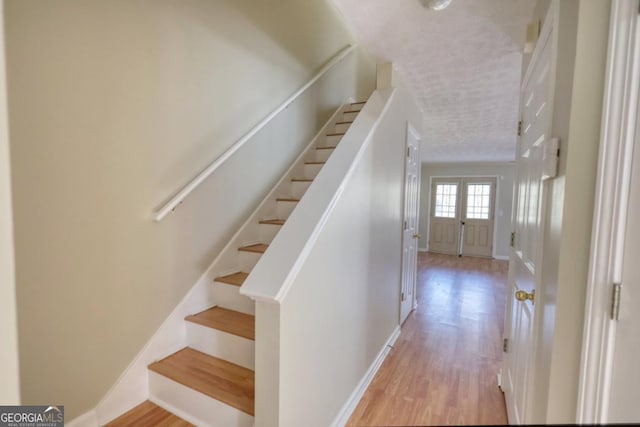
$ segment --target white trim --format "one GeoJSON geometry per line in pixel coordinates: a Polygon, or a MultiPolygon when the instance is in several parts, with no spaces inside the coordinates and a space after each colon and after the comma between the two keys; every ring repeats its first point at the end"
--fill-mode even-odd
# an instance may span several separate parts
{"type": "Polygon", "coordinates": [[[493,258],[497,260],[504,260],[508,261],[510,258],[509,256],[499,255],[494,255],[493,258]]]}
{"type": "Polygon", "coordinates": [[[101,424],[98,421],[97,414],[95,410],[90,411],[85,413],[75,418],[69,422],[65,421],[65,426],[70,427],[97,427],[101,424]]]}
{"type": "Polygon", "coordinates": [[[428,248],[418,248],[418,252],[428,252],[428,248]]]}
{"type": "Polygon", "coordinates": [[[401,327],[398,325],[385,343],[375,359],[352,393],[347,401],[343,406],[334,420],[331,425],[333,427],[343,427],[348,421],[374,377],[401,333],[401,327]]]}
{"type": "Polygon", "coordinates": [[[153,213],[154,220],[158,222],[174,211],[184,200],[184,199],[202,183],[229,158],[236,152],[257,133],[263,128],[276,116],[284,110],[304,92],[326,73],[330,69],[348,55],[355,50],[356,45],[348,45],[337,53],[304,85],[282,103],[266,117],[250,130],[241,138],[232,145],[219,157],[195,177],[167,202],[161,207],[153,213]]]}
{"type": "Polygon", "coordinates": [[[4,404],[20,404],[20,390],[17,317],[14,244],[14,228],[12,206],[12,196],[9,134],[8,129],[9,122],[8,117],[7,82],[5,63],[4,8],[4,0],[0,4],[0,285],[0,335],[3,341],[0,350],[0,401],[4,404]]]}
{"type": "Polygon", "coordinates": [[[637,113],[640,88],[637,76],[640,72],[640,50],[637,0],[614,0],[612,4],[608,53],[598,167],[598,174],[595,201],[589,274],[588,277],[583,342],[576,418],[578,423],[607,423],[613,358],[616,323],[609,320],[609,303],[612,284],[620,281],[622,276],[622,259],[631,174],[632,151],[637,120],[637,113]]]}

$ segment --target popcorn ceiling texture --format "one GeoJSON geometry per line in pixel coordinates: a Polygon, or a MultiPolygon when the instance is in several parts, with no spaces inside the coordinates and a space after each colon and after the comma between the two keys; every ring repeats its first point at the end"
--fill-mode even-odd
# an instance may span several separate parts
{"type": "Polygon", "coordinates": [[[437,12],[423,8],[418,0],[334,0],[362,45],[380,62],[392,62],[412,90],[423,111],[423,123],[422,162],[490,162],[514,160],[518,117],[522,54],[525,38],[526,27],[532,16],[535,0],[454,0],[447,9],[437,12]]]}

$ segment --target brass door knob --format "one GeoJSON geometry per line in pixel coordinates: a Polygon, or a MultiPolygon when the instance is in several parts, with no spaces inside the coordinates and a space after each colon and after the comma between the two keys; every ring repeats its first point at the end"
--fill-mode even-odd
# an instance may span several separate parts
{"type": "Polygon", "coordinates": [[[529,300],[533,301],[534,303],[535,294],[535,290],[533,290],[530,294],[525,291],[520,290],[515,292],[515,298],[519,301],[523,302],[529,300]]]}
{"type": "Polygon", "coordinates": [[[421,235],[419,234],[415,234],[414,233],[413,238],[419,238],[417,239],[421,238],[421,235]]]}

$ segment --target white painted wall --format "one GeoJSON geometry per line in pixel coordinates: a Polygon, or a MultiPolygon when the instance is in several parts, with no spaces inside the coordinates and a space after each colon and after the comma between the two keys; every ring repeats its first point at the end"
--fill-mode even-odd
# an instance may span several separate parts
{"type": "Polygon", "coordinates": [[[185,0],[104,1],[100,0],[7,0],[5,9],[13,190],[14,197],[21,379],[24,403],[63,402],[69,420],[94,407],[262,199],[337,106],[349,96],[365,100],[375,84],[374,66],[361,54],[348,57],[260,132],[161,224],[152,222],[151,212],[305,82],[335,53],[353,41],[335,10],[326,1],[185,0]]]}
{"type": "Polygon", "coordinates": [[[494,244],[495,258],[508,258],[509,254],[511,226],[511,217],[513,197],[513,187],[515,172],[515,163],[422,163],[420,206],[420,235],[419,246],[422,250],[428,248],[431,189],[431,178],[436,177],[481,176],[495,176],[497,180],[496,214],[494,228],[495,239],[494,244]]]}
{"type": "Polygon", "coordinates": [[[0,336],[3,340],[0,349],[0,405],[18,404],[20,400],[17,327],[15,285],[14,247],[10,172],[6,83],[5,62],[4,17],[4,0],[0,0],[0,336]]]}
{"type": "MultiPolygon", "coordinates": [[[[256,379],[257,395],[264,386],[272,399],[270,406],[256,401],[256,425],[305,426],[331,426],[398,327],[399,317],[401,266],[401,243],[404,173],[404,147],[407,120],[417,124],[420,113],[401,81],[395,80],[396,89],[386,112],[368,143],[364,148],[335,203],[324,208],[332,209],[318,237],[293,280],[279,307],[259,300],[257,304],[257,364],[256,379]],[[280,330],[260,330],[268,323],[280,330]],[[274,385],[268,387],[264,384],[268,381],[274,385]],[[268,418],[272,423],[261,424],[268,418]]],[[[354,153],[351,146],[361,147],[366,132],[359,137],[347,134],[321,173],[339,168],[344,176],[352,163],[342,164],[340,154],[354,153]]],[[[288,236],[284,227],[271,245],[273,250],[288,236]]],[[[316,177],[315,185],[333,181],[334,173],[316,177]]],[[[359,126],[357,119],[350,130],[369,132],[370,125],[359,126]]],[[[294,212],[287,224],[293,226],[302,218],[294,212]]],[[[376,92],[371,98],[388,97],[388,91],[386,96],[376,92]]],[[[257,292],[259,287],[245,284],[257,292]]],[[[307,195],[311,198],[312,187],[307,195]]]]}

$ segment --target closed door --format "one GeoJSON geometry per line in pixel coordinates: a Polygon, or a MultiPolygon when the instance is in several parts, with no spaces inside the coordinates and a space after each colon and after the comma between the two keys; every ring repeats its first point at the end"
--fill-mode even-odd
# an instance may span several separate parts
{"type": "Polygon", "coordinates": [[[462,180],[458,178],[441,178],[432,180],[431,197],[431,206],[429,244],[429,250],[433,252],[448,254],[459,254],[460,220],[460,207],[462,180]]]}
{"type": "Polygon", "coordinates": [[[419,138],[416,131],[408,125],[407,134],[405,169],[405,197],[403,243],[403,259],[400,320],[402,324],[415,305],[415,293],[417,274],[417,264],[418,222],[420,174],[419,138]]]}
{"type": "Polygon", "coordinates": [[[495,192],[496,178],[452,177],[454,178],[437,178],[432,181],[432,192],[429,242],[429,250],[436,253],[488,257],[492,257],[493,243],[495,192]]]}
{"type": "Polygon", "coordinates": [[[463,198],[462,210],[463,216],[461,232],[462,232],[462,255],[485,257],[491,257],[493,249],[494,215],[495,199],[495,189],[496,181],[494,177],[487,179],[467,179],[463,180],[463,198]]]}
{"type": "Polygon", "coordinates": [[[613,353],[611,384],[607,423],[640,423],[640,406],[638,398],[638,388],[640,384],[640,372],[636,367],[640,359],[640,295],[640,223],[637,219],[640,209],[640,124],[636,131],[636,139],[634,148],[633,161],[626,225],[624,237],[624,250],[621,281],[619,311],[618,319],[615,325],[615,341],[613,353]]]}
{"type": "Polygon", "coordinates": [[[505,325],[505,352],[501,387],[504,391],[509,423],[514,424],[530,423],[537,417],[532,412],[530,391],[535,377],[534,341],[536,289],[540,287],[541,276],[540,267],[543,223],[541,214],[544,210],[544,188],[542,178],[542,148],[545,142],[551,138],[551,110],[549,106],[553,91],[553,42],[553,19],[548,16],[521,89],[521,100],[522,134],[518,141],[516,158],[517,164],[517,175],[515,192],[516,202],[512,222],[513,232],[510,258],[505,325]]]}

